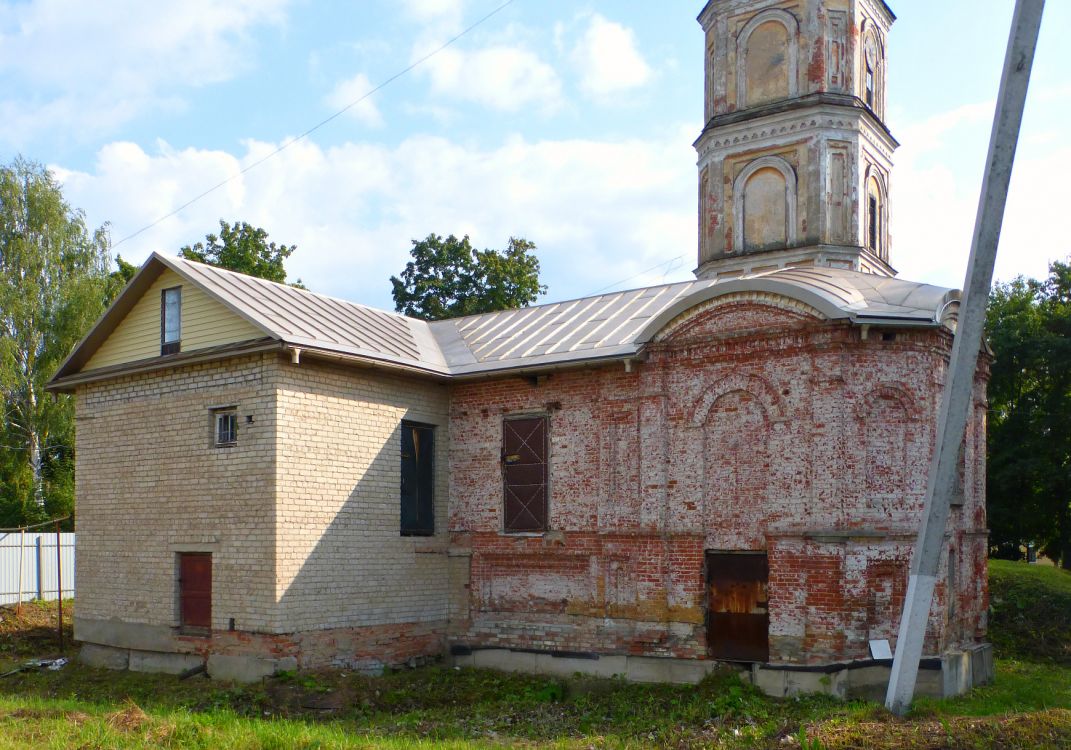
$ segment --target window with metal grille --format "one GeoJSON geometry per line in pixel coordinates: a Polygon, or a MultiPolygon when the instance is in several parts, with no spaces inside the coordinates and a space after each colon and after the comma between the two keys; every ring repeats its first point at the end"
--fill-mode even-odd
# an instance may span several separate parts
{"type": "Polygon", "coordinates": [[[211,627],[212,607],[212,553],[178,553],[178,576],[180,625],[183,630],[189,632],[209,632],[211,627]]]}
{"type": "Polygon", "coordinates": [[[181,286],[162,290],[161,305],[161,355],[173,354],[181,351],[181,286]]]}
{"type": "Polygon", "coordinates": [[[403,421],[401,428],[401,494],[400,531],[402,536],[429,536],[434,534],[434,430],[432,426],[403,421]]]}
{"type": "Polygon", "coordinates": [[[233,445],[237,443],[237,414],[235,409],[219,409],[213,411],[214,421],[215,444],[217,447],[233,445]]]}
{"type": "Polygon", "coordinates": [[[548,419],[544,416],[505,419],[503,423],[502,459],[504,483],[504,531],[515,533],[547,531],[548,525],[547,461],[548,445],[548,419]]]}

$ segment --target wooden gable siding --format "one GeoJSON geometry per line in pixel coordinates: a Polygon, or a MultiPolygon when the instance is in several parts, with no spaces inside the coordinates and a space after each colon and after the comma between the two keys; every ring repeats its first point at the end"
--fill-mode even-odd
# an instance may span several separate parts
{"type": "Polygon", "coordinates": [[[265,337],[265,333],[171,270],[166,269],[91,357],[83,369],[88,370],[156,357],[161,354],[161,290],[178,286],[182,287],[181,314],[181,351],[188,352],[213,346],[250,340],[265,337]]]}

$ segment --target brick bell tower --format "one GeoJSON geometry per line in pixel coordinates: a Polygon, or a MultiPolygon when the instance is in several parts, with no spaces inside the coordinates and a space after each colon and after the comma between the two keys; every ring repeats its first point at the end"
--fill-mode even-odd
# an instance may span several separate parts
{"type": "Polygon", "coordinates": [[[895,16],[883,0],[710,0],[698,18],[706,35],[705,128],[695,144],[699,159],[699,264],[695,274],[700,279],[729,277],[792,266],[823,266],[891,276],[888,190],[893,151],[899,146],[886,126],[886,39],[895,16]]]}

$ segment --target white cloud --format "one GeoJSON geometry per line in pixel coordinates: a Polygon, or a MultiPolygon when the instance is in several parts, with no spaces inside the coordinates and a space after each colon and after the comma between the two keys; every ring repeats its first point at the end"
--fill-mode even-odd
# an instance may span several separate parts
{"type": "Polygon", "coordinates": [[[89,137],[107,131],[147,110],[181,108],[177,92],[231,78],[251,65],[249,30],[258,25],[283,23],[288,0],[237,0],[225,3],[202,0],[145,3],[140,0],[116,0],[106,3],[89,3],[78,0],[39,0],[0,7],[0,79],[7,82],[0,96],[0,142],[21,146],[46,130],[89,137]]]}
{"type": "MultiPolygon", "coordinates": [[[[299,246],[287,269],[313,289],[382,307],[391,307],[388,278],[405,267],[411,240],[433,233],[470,234],[477,247],[504,247],[509,235],[535,240],[552,299],[585,295],[624,279],[632,287],[659,281],[690,276],[695,254],[694,161],[683,127],[662,141],[603,142],[584,140],[530,142],[516,137],[491,150],[461,145],[438,137],[413,137],[392,148],[352,143],[327,150],[303,140],[206,199],[116,249],[127,259],[138,262],[154,249],[172,252],[215,229],[220,218],[246,221],[265,228],[274,240],[299,246]]],[[[174,150],[162,143],[150,154],[133,144],[117,143],[100,150],[92,172],[57,171],[69,202],[85,209],[93,225],[111,219],[116,240],[162,216],[177,205],[267,154],[276,144],[251,141],[242,154],[192,149],[174,150]]]]}
{"type": "MultiPolygon", "coordinates": [[[[993,102],[965,105],[904,128],[892,180],[892,222],[893,240],[891,260],[903,277],[959,288],[963,285],[975,221],[993,113],[993,102]]],[[[1018,275],[1044,277],[1050,260],[1066,258],[1071,250],[1053,235],[1053,218],[1064,215],[1066,190],[1063,176],[1071,171],[1071,146],[1045,139],[1025,137],[1020,144],[1009,192],[995,274],[997,280],[1008,280],[1018,275]]],[[[1046,92],[1038,91],[1038,101],[1046,102],[1046,92]]]]}
{"type": "Polygon", "coordinates": [[[465,0],[401,0],[401,5],[407,15],[420,23],[428,24],[432,23],[454,25],[460,21],[464,10],[465,0]]]}
{"type": "Polygon", "coordinates": [[[528,107],[536,107],[545,112],[554,111],[561,103],[561,83],[555,70],[532,52],[520,46],[497,45],[471,51],[452,48],[446,49],[427,61],[422,70],[430,79],[433,92],[438,96],[477,103],[500,111],[515,112],[528,107]]]}
{"type": "Polygon", "coordinates": [[[383,118],[372,97],[364,98],[374,87],[369,78],[362,72],[353,77],[338,83],[325,99],[325,103],[335,111],[348,107],[346,114],[369,127],[378,128],[383,126],[383,118]]]}
{"type": "Polygon", "coordinates": [[[585,32],[573,49],[572,60],[579,70],[582,89],[590,95],[602,98],[645,85],[652,79],[652,70],[637,48],[633,30],[597,14],[592,14],[585,32]]]}

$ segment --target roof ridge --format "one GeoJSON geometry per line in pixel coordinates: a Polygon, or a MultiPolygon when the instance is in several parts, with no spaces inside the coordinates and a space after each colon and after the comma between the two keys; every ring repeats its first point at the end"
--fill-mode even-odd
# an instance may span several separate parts
{"type": "Polygon", "coordinates": [[[347,299],[304,288],[299,288],[287,283],[279,282],[217,266],[188,259],[160,251],[154,251],[154,254],[159,256],[168,261],[195,266],[208,272],[236,276],[251,280],[255,283],[267,284],[298,293],[336,302],[409,321],[428,324],[428,321],[347,299]]]}

